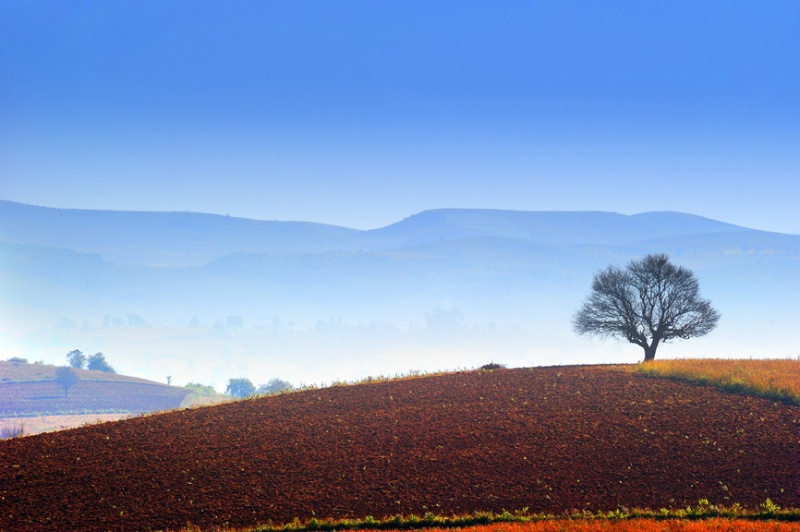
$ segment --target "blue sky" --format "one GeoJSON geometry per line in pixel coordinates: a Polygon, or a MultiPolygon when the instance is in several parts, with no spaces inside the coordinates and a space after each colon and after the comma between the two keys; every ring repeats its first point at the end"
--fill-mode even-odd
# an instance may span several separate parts
{"type": "Polygon", "coordinates": [[[261,219],[308,220],[360,228],[380,227],[427,208],[471,207],[531,210],[683,211],[761,229],[800,233],[800,32],[800,3],[793,1],[430,1],[239,1],[6,1],[0,3],[0,198],[53,207],[209,212],[261,219]]]}

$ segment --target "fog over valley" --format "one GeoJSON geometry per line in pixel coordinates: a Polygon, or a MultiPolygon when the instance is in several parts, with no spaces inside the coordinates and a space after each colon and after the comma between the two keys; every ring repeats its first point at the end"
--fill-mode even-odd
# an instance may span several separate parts
{"type": "Polygon", "coordinates": [[[662,345],[658,357],[796,357],[799,343],[800,236],[762,231],[679,212],[652,212],[629,216],[605,212],[534,212],[470,209],[443,209],[420,212],[383,228],[363,230],[314,223],[265,221],[185,212],[131,212],[54,209],[0,201],[0,336],[6,355],[63,366],[68,351],[102,352],[119,373],[181,385],[190,381],[210,384],[222,392],[229,378],[246,377],[258,385],[276,377],[301,385],[411,372],[473,368],[492,361],[517,366],[640,361],[641,349],[626,343],[576,337],[570,321],[589,291],[594,272],[651,253],[662,253],[696,273],[702,294],[723,314],[717,329],[705,337],[662,345]]]}

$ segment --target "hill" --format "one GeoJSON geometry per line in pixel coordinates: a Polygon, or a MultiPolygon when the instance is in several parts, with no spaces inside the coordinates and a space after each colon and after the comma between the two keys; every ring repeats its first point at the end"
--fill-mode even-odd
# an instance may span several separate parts
{"type": "Polygon", "coordinates": [[[0,361],[0,417],[49,415],[85,413],[132,413],[136,414],[177,408],[191,391],[185,388],[170,386],[148,380],[105,372],[75,369],[78,380],[66,392],[56,379],[57,366],[0,361]]]}
{"type": "Polygon", "coordinates": [[[706,498],[713,504],[756,506],[768,497],[781,506],[800,506],[800,434],[800,407],[728,393],[712,388],[631,374],[611,367],[585,366],[462,372],[308,391],[169,413],[0,442],[0,529],[42,530],[53,528],[99,530],[122,528],[143,530],[183,528],[189,523],[202,527],[243,526],[292,520],[435,513],[443,514],[522,509],[560,513],[571,509],[612,510],[619,507],[680,508],[706,498]]]}
{"type": "Polygon", "coordinates": [[[112,263],[145,266],[176,267],[201,266],[219,258],[236,253],[259,254],[299,254],[337,252],[382,251],[416,246],[422,244],[478,237],[509,239],[569,246],[580,244],[629,246],[648,239],[731,233],[765,233],[684,213],[660,212],[630,216],[604,212],[534,212],[476,209],[438,209],[421,212],[389,226],[368,231],[304,222],[262,221],[198,213],[174,212],[129,212],[47,208],[0,200],[0,242],[58,249],[67,249],[86,254],[95,254],[112,263]]]}
{"type": "Polygon", "coordinates": [[[544,211],[536,212],[478,209],[436,209],[422,212],[392,225],[368,232],[371,238],[392,242],[392,247],[417,245],[431,242],[456,240],[478,237],[490,237],[537,242],[542,244],[575,246],[583,244],[629,246],[649,239],[699,235],[752,232],[758,231],[689,214],[673,212],[650,212],[631,216],[599,211],[578,211],[574,212],[544,211]]]}
{"type": "Polygon", "coordinates": [[[319,252],[357,247],[350,242],[361,231],[328,225],[300,222],[261,221],[198,213],[174,212],[129,212],[47,208],[0,200],[0,241],[12,244],[24,244],[44,248],[67,249],[82,253],[98,255],[113,263],[149,266],[198,266],[225,255],[238,252],[258,253],[319,252]]]}

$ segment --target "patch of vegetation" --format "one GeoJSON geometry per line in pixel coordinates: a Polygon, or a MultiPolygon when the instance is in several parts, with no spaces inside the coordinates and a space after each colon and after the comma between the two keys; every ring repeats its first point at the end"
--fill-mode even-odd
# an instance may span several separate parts
{"type": "Polygon", "coordinates": [[[87,358],[87,370],[99,371],[109,373],[116,373],[115,369],[107,362],[103,353],[99,352],[93,355],[92,355],[87,358]]]}
{"type": "Polygon", "coordinates": [[[278,378],[273,378],[266,384],[259,385],[256,391],[256,395],[270,395],[288,392],[293,390],[294,386],[290,382],[282,380],[278,378]]]}
{"type": "Polygon", "coordinates": [[[411,515],[399,515],[379,519],[369,516],[359,519],[330,520],[314,518],[302,522],[298,517],[290,523],[276,526],[271,525],[252,528],[249,532],[302,532],[348,530],[392,530],[460,528],[487,525],[498,523],[523,523],[556,522],[561,524],[576,521],[605,522],[615,522],[626,521],[634,523],[644,520],[660,521],[675,520],[700,520],[723,519],[727,520],[800,522],[800,509],[781,508],[768,499],[757,508],[748,510],[737,504],[723,507],[711,504],[705,499],[701,499],[697,505],[681,509],[669,509],[663,508],[658,510],[621,508],[608,512],[575,511],[559,515],[540,513],[531,513],[528,508],[513,512],[505,511],[501,513],[487,512],[478,512],[469,515],[453,516],[436,515],[430,512],[423,516],[411,515]]]}
{"type": "Polygon", "coordinates": [[[625,368],[631,372],[652,377],[667,378],[696,384],[713,386],[731,392],[757,396],[794,405],[800,405],[800,359],[766,359],[758,360],[746,359],[671,359],[653,361],[625,368]]]}
{"type": "Polygon", "coordinates": [[[211,386],[198,383],[189,382],[184,387],[192,390],[190,394],[185,397],[181,403],[179,408],[189,408],[201,406],[207,406],[229,402],[232,398],[219,393],[211,386]]]}
{"type": "Polygon", "coordinates": [[[227,387],[225,392],[226,394],[236,398],[243,398],[255,395],[256,391],[256,388],[248,378],[234,378],[228,380],[227,387]]]}

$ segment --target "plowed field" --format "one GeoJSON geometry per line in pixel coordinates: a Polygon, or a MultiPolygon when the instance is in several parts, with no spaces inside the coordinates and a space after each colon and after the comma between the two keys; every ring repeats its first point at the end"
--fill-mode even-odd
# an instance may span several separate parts
{"type": "Polygon", "coordinates": [[[189,389],[122,375],[79,369],[72,369],[80,379],[66,393],[55,377],[57,366],[0,361],[0,417],[28,416],[104,412],[118,412],[141,413],[178,408],[185,397],[190,393],[189,389]]]}
{"type": "Polygon", "coordinates": [[[150,416],[0,442],[0,530],[54,530],[177,529],[191,523],[204,527],[227,525],[240,527],[271,521],[277,524],[297,518],[343,518],[432,512],[442,514],[525,508],[535,511],[559,512],[572,509],[610,510],[619,507],[684,507],[706,497],[713,504],[741,503],[754,508],[768,497],[781,506],[800,506],[800,408],[709,388],[644,377],[599,367],[559,367],[460,373],[310,391],[150,416]]]}

